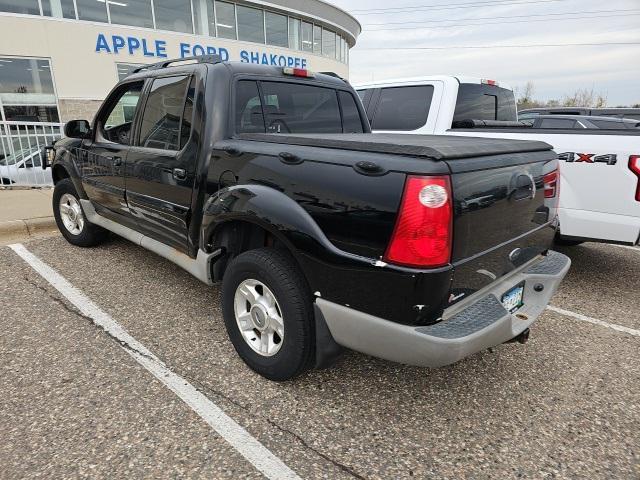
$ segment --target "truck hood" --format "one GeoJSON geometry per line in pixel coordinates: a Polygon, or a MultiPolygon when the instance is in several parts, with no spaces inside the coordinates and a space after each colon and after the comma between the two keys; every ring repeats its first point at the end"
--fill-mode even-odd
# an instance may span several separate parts
{"type": "Polygon", "coordinates": [[[538,141],[502,139],[475,137],[461,137],[445,135],[415,135],[383,133],[331,134],[274,134],[258,133],[256,134],[241,134],[236,137],[243,140],[249,140],[273,143],[284,143],[305,146],[393,154],[420,157],[425,157],[436,160],[447,160],[474,157],[546,151],[552,150],[552,146],[544,142],[538,141]]]}

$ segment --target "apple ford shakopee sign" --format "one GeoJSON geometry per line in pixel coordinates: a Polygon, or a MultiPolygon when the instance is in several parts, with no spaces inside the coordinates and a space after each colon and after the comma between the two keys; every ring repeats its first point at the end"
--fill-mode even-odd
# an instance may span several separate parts
{"type": "Polygon", "coordinates": [[[202,55],[219,55],[223,61],[230,60],[236,60],[241,62],[284,67],[307,68],[308,62],[306,58],[256,50],[241,50],[237,59],[231,58],[229,51],[225,48],[194,43],[179,42],[172,50],[178,50],[178,55],[170,55],[167,51],[167,41],[162,39],[155,39],[151,40],[143,37],[133,36],[111,35],[99,33],[96,40],[95,52],[101,54],[123,55],[121,54],[134,55],[141,54],[145,57],[162,59],[172,57],[183,58],[202,55]]]}

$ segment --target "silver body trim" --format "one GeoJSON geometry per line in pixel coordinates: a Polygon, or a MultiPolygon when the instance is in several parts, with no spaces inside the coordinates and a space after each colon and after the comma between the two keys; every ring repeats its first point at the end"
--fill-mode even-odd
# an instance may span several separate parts
{"type": "Polygon", "coordinates": [[[476,305],[489,295],[494,295],[498,300],[505,293],[521,282],[525,281],[524,305],[513,314],[503,310],[503,314],[497,317],[487,326],[465,336],[454,338],[445,338],[427,334],[429,328],[399,324],[320,298],[315,299],[336,342],[343,346],[363,353],[404,364],[431,367],[438,367],[450,364],[477,352],[503,343],[514,338],[531,326],[546,307],[568,271],[571,263],[570,259],[559,253],[553,252],[554,256],[560,255],[566,259],[566,264],[555,274],[526,273],[527,269],[548,259],[548,257],[542,257],[525,265],[464,300],[445,310],[442,322],[446,322],[472,305],[476,305]],[[533,288],[539,283],[545,288],[540,292],[533,288]]]}
{"type": "Polygon", "coordinates": [[[194,259],[176,249],[102,216],[97,213],[92,203],[88,200],[81,199],[80,202],[84,211],[85,215],[89,222],[102,227],[148,250],[149,250],[174,263],[185,270],[204,283],[209,285],[213,285],[211,266],[211,261],[216,254],[216,252],[208,254],[201,249],[198,250],[197,257],[194,259]]]}

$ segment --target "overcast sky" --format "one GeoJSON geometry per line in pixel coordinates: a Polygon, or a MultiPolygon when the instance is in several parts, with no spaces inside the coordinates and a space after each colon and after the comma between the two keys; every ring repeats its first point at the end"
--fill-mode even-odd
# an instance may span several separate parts
{"type": "Polygon", "coordinates": [[[593,89],[605,95],[609,106],[640,104],[640,0],[480,0],[329,0],[357,17],[364,29],[350,55],[350,79],[353,83],[401,77],[437,74],[458,74],[498,80],[522,88],[529,79],[535,86],[534,97],[542,99],[561,98],[579,88],[593,89]],[[514,48],[411,50],[406,47],[445,47],[454,46],[600,43],[626,43],[635,41],[638,45],[571,46],[540,48],[514,48]],[[462,4],[466,4],[465,8],[450,8],[462,4]]]}

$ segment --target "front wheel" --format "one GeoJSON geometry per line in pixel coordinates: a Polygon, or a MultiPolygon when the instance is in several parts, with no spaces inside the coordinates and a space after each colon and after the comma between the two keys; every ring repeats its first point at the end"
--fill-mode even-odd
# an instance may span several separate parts
{"type": "Polygon", "coordinates": [[[96,225],[91,224],[87,219],[81,206],[77,192],[73,183],[70,178],[65,178],[55,185],[53,197],[53,208],[55,220],[59,230],[68,242],[74,245],[84,247],[88,247],[96,245],[100,243],[106,238],[107,232],[102,228],[96,225]]]}
{"type": "Polygon", "coordinates": [[[229,265],[223,279],[222,290],[222,303],[225,325],[230,339],[239,355],[248,366],[261,375],[271,380],[282,381],[294,378],[309,368],[314,353],[312,300],[306,280],[289,254],[273,248],[261,248],[240,254],[229,265]]]}

